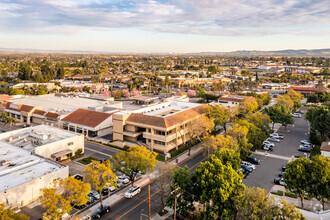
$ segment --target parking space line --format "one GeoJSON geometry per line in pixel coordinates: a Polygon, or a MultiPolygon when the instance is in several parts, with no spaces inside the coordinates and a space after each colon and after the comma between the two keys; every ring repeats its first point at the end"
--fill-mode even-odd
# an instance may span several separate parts
{"type": "Polygon", "coordinates": [[[254,154],[261,155],[263,156],[275,158],[288,161],[291,160],[291,157],[281,156],[282,155],[271,154],[267,152],[265,152],[255,151],[254,154]]]}
{"type": "Polygon", "coordinates": [[[98,151],[91,149],[87,147],[84,148],[86,149],[93,152],[100,154],[106,155],[107,156],[112,157],[112,155],[108,154],[98,151]]]}

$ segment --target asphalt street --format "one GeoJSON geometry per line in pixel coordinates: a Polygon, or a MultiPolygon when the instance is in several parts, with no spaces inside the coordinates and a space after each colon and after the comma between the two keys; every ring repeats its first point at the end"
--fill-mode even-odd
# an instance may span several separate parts
{"type": "MultiPolygon", "coordinates": [[[[277,178],[282,166],[286,164],[291,157],[295,154],[303,156],[305,154],[297,150],[299,146],[301,140],[308,139],[307,130],[308,132],[308,125],[306,121],[302,118],[294,118],[294,126],[288,126],[286,130],[283,126],[279,129],[277,133],[284,135],[284,139],[282,139],[279,143],[275,143],[274,151],[268,153],[268,156],[265,156],[264,151],[260,150],[260,154],[253,154],[253,156],[261,160],[261,164],[257,166],[256,170],[249,174],[243,181],[244,184],[249,187],[254,187],[252,186],[263,188],[269,192],[274,184],[274,178],[277,178]]],[[[302,108],[302,111],[305,112],[307,108],[302,108]]]]}
{"type": "MultiPolygon", "coordinates": [[[[121,219],[125,220],[144,219],[148,219],[148,185],[150,185],[151,201],[151,216],[155,215],[161,208],[160,199],[160,194],[157,187],[153,181],[143,187],[141,193],[137,195],[131,199],[124,198],[117,203],[111,207],[111,212],[104,215],[101,219],[121,219]]],[[[190,168],[190,172],[194,171],[198,164],[206,159],[205,155],[201,152],[197,154],[179,164],[180,167],[188,166],[190,168]]]]}

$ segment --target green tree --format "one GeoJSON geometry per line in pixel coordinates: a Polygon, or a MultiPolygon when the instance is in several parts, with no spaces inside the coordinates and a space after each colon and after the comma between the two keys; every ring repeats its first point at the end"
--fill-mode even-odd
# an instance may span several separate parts
{"type": "Polygon", "coordinates": [[[25,94],[24,90],[20,89],[13,89],[10,93],[10,95],[18,95],[19,94],[24,95],[25,94]]]}
{"type": "Polygon", "coordinates": [[[171,207],[174,208],[175,202],[175,197],[176,199],[176,205],[177,213],[184,217],[191,211],[195,210],[195,207],[193,203],[194,201],[194,194],[192,177],[187,166],[183,167],[176,170],[175,169],[173,176],[173,184],[170,186],[171,192],[166,200],[166,204],[171,207]]]}
{"type": "Polygon", "coordinates": [[[214,121],[215,126],[220,125],[218,126],[222,126],[226,134],[227,129],[226,126],[228,122],[229,122],[231,118],[231,114],[229,110],[230,109],[228,109],[224,107],[218,106],[220,105],[215,105],[213,108],[209,106],[208,109],[209,113],[209,117],[215,120],[214,121]]]}
{"type": "Polygon", "coordinates": [[[238,207],[234,205],[234,201],[239,200],[244,194],[245,186],[241,182],[243,178],[243,174],[239,171],[234,169],[231,165],[237,162],[235,161],[231,162],[226,160],[226,156],[223,158],[219,156],[223,153],[217,154],[210,156],[209,160],[199,165],[195,171],[192,179],[195,184],[195,188],[194,190],[198,196],[197,200],[206,207],[201,213],[201,219],[229,219],[236,215],[238,207]],[[223,162],[227,164],[226,166],[223,162]]]}
{"type": "Polygon", "coordinates": [[[249,141],[247,137],[249,130],[245,125],[235,124],[234,125],[228,128],[227,136],[228,135],[229,135],[233,137],[237,142],[239,147],[239,150],[241,158],[243,158],[247,156],[253,146],[249,141]]]}
{"type": "Polygon", "coordinates": [[[57,70],[56,77],[59,79],[64,79],[65,75],[65,71],[63,67],[61,67],[57,70]]]}
{"type": "Polygon", "coordinates": [[[21,213],[16,213],[15,211],[10,209],[6,209],[4,204],[0,204],[0,220],[29,220],[29,216],[28,218],[25,214],[21,213]]]}
{"type": "Polygon", "coordinates": [[[136,176],[139,172],[143,173],[147,173],[148,172],[153,171],[157,161],[156,158],[157,154],[153,151],[150,152],[149,150],[142,146],[138,146],[131,148],[127,151],[123,151],[120,153],[114,155],[111,159],[113,166],[114,171],[119,171],[127,176],[131,182],[131,183],[133,187],[134,183],[136,176]]]}
{"type": "Polygon", "coordinates": [[[309,194],[317,199],[321,202],[324,211],[325,206],[324,206],[326,202],[330,200],[330,159],[322,155],[318,155],[311,158],[312,165],[311,182],[311,186],[309,190],[309,194]]]}
{"type": "Polygon", "coordinates": [[[272,122],[272,130],[274,130],[274,124],[277,123],[285,124],[289,124],[293,123],[293,120],[291,114],[291,109],[289,106],[281,104],[277,104],[275,105],[265,109],[266,112],[269,116],[272,122]]]}
{"type": "Polygon", "coordinates": [[[102,199],[102,189],[105,187],[116,186],[116,183],[117,177],[113,171],[109,160],[108,160],[100,162],[101,161],[92,161],[92,163],[85,167],[85,176],[86,180],[90,182],[94,186],[96,191],[100,194],[100,197],[101,207],[103,206],[102,199]]]}
{"type": "Polygon", "coordinates": [[[284,175],[285,189],[295,194],[300,198],[301,202],[301,206],[303,209],[304,205],[304,199],[307,195],[308,197],[308,192],[310,192],[310,187],[314,187],[311,184],[311,175],[310,175],[312,172],[310,160],[309,158],[301,157],[291,162],[286,165],[286,172],[284,175]]]}
{"type": "Polygon", "coordinates": [[[18,78],[22,79],[23,80],[30,80],[32,75],[32,70],[31,66],[27,63],[25,62],[21,62],[19,65],[18,78]]]}
{"type": "Polygon", "coordinates": [[[319,106],[310,108],[309,107],[305,115],[305,119],[309,121],[311,125],[311,128],[313,128],[319,132],[320,132],[321,136],[323,137],[330,134],[329,132],[330,130],[330,112],[328,108],[326,106],[322,105],[323,106],[319,106]]]}
{"type": "Polygon", "coordinates": [[[7,117],[5,121],[5,127],[8,123],[10,126],[11,129],[12,127],[12,125],[16,123],[16,119],[12,117],[7,117]]]}

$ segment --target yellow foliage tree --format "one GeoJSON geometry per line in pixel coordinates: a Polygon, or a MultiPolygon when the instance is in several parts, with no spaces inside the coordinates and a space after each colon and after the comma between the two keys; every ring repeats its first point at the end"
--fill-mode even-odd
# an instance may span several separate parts
{"type": "Polygon", "coordinates": [[[25,214],[21,213],[17,213],[14,211],[10,209],[6,209],[4,204],[0,204],[0,220],[29,220],[29,216],[28,218],[25,214]]]}
{"type": "Polygon", "coordinates": [[[131,182],[131,183],[133,187],[134,183],[136,177],[139,172],[144,173],[149,172],[153,170],[157,162],[156,158],[157,154],[153,151],[150,152],[149,150],[142,146],[137,146],[132,148],[131,148],[126,152],[127,151],[122,151],[122,152],[114,155],[111,159],[113,163],[113,168],[115,171],[119,171],[127,176],[131,182]]]}
{"type": "Polygon", "coordinates": [[[239,148],[239,147],[236,140],[232,137],[230,135],[226,135],[226,137],[221,135],[217,135],[219,136],[211,136],[203,139],[202,144],[202,146],[205,152],[207,152],[208,156],[211,154],[213,154],[221,148],[225,148],[232,149],[236,152],[238,152],[239,148]]]}
{"type": "Polygon", "coordinates": [[[281,96],[280,96],[276,99],[278,104],[280,105],[284,105],[290,107],[291,110],[294,106],[294,103],[290,96],[288,95],[283,95],[281,96]]]}
{"type": "Polygon", "coordinates": [[[249,97],[245,99],[239,106],[239,112],[242,114],[247,114],[249,115],[256,111],[258,108],[258,104],[257,100],[253,97],[249,97]]]}
{"type": "Polygon", "coordinates": [[[101,193],[103,188],[109,186],[116,186],[116,182],[117,178],[116,174],[113,171],[109,160],[105,160],[107,161],[93,161],[92,163],[85,167],[85,178],[90,182],[91,182],[95,189],[100,195],[101,208],[103,206],[102,199],[103,201],[102,193],[101,193]]]}
{"type": "Polygon", "coordinates": [[[73,206],[86,204],[88,201],[88,194],[91,190],[91,186],[90,183],[85,183],[79,180],[78,180],[71,176],[65,179],[61,179],[59,185],[60,183],[60,187],[63,191],[63,197],[70,202],[73,206]]]}

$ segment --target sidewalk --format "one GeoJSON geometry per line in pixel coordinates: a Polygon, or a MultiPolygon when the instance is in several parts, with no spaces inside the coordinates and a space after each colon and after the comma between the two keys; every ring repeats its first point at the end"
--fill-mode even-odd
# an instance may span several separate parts
{"type": "Polygon", "coordinates": [[[294,204],[299,211],[307,218],[305,219],[317,220],[330,219],[330,204],[328,203],[325,204],[325,211],[322,211],[322,206],[318,200],[314,199],[308,200],[304,199],[304,209],[305,210],[301,209],[300,210],[301,204],[300,198],[291,198],[291,197],[275,195],[276,194],[271,194],[271,192],[277,192],[278,190],[283,191],[285,195],[285,191],[286,191],[284,187],[279,185],[274,185],[274,186],[271,190],[270,194],[269,195],[273,196],[275,200],[279,205],[281,198],[285,198],[288,204],[294,204]]]}

